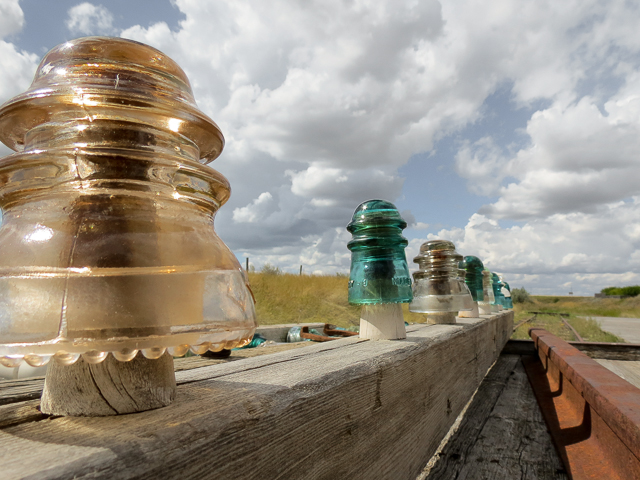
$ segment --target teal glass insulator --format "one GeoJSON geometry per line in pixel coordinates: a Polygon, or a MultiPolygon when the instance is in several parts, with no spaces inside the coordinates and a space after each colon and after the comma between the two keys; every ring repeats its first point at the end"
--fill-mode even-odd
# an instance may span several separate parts
{"type": "Polygon", "coordinates": [[[465,256],[463,260],[459,263],[459,267],[464,269],[466,273],[464,280],[470,291],[473,299],[475,302],[484,301],[483,288],[483,278],[482,271],[484,270],[484,266],[482,262],[478,257],[472,256],[465,256]]]}
{"type": "Polygon", "coordinates": [[[242,347],[236,348],[234,350],[253,348],[257,347],[261,345],[267,341],[265,337],[259,333],[255,333],[253,336],[252,340],[246,345],[242,347]]]}
{"type": "Polygon", "coordinates": [[[407,225],[393,204],[383,200],[369,200],[359,205],[354,212],[352,220],[346,228],[353,235],[347,246],[351,253],[351,266],[348,293],[349,304],[407,303],[412,301],[411,279],[404,250],[409,243],[402,235],[402,231],[407,225]]]}
{"type": "Polygon", "coordinates": [[[492,282],[492,286],[494,294],[495,300],[495,304],[505,307],[504,300],[504,296],[502,292],[502,288],[503,284],[500,278],[497,274],[492,272],[491,276],[492,282]]]}
{"type": "Polygon", "coordinates": [[[506,281],[502,280],[503,286],[503,295],[505,289],[508,293],[508,297],[505,293],[505,308],[512,309],[513,309],[513,303],[511,297],[511,292],[509,284],[506,281]]]}

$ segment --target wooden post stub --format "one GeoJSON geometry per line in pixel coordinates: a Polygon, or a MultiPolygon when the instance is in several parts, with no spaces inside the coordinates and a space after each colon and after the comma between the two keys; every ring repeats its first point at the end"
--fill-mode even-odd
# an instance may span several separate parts
{"type": "Polygon", "coordinates": [[[427,324],[456,324],[456,312],[444,312],[442,313],[427,313],[427,324]]]}
{"type": "Polygon", "coordinates": [[[477,302],[473,302],[474,305],[472,310],[468,311],[460,311],[458,315],[459,317],[464,318],[479,318],[480,315],[479,310],[478,304],[477,302]]]}
{"type": "Polygon", "coordinates": [[[360,338],[374,340],[385,340],[402,339],[406,338],[406,332],[401,303],[387,304],[380,304],[364,305],[362,308],[360,322],[360,338]]]}
{"type": "Polygon", "coordinates": [[[159,408],[171,404],[175,398],[176,386],[173,359],[167,352],[160,359],[151,360],[146,358],[139,352],[135,358],[128,362],[120,362],[110,355],[102,362],[97,364],[88,364],[82,358],[72,365],[64,366],[52,360],[47,369],[44,388],[41,400],[41,410],[44,414],[67,416],[107,416],[138,412],[159,408]]]}

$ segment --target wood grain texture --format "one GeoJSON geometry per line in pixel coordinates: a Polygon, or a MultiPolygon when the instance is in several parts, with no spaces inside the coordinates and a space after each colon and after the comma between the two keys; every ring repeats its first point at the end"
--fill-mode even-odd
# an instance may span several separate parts
{"type": "Polygon", "coordinates": [[[407,338],[402,309],[402,304],[398,303],[394,304],[388,303],[386,304],[381,304],[363,305],[360,320],[360,338],[372,340],[394,340],[407,338]]]}
{"type": "Polygon", "coordinates": [[[411,326],[406,340],[374,342],[348,338],[260,357],[181,371],[176,374],[179,385],[175,402],[166,408],[118,417],[38,417],[33,401],[12,403],[0,407],[0,418],[13,418],[0,427],[0,449],[16,440],[34,442],[40,448],[34,456],[28,447],[14,452],[12,457],[0,456],[0,471],[5,479],[29,477],[43,479],[70,478],[125,478],[308,479],[415,479],[485,375],[512,331],[513,317],[511,313],[480,319],[467,319],[455,325],[411,326]],[[21,469],[19,460],[31,462],[27,474],[21,469]]]}
{"type": "Polygon", "coordinates": [[[560,459],[556,452],[523,367],[520,355],[501,355],[480,386],[466,412],[458,429],[440,453],[436,462],[420,479],[425,480],[478,480],[493,479],[564,480],[568,478],[560,459]]]}
{"type": "MultiPolygon", "coordinates": [[[[176,372],[224,363],[235,362],[246,358],[272,354],[278,352],[311,346],[314,343],[306,342],[298,342],[289,344],[273,345],[250,349],[245,349],[234,351],[230,357],[222,359],[218,359],[196,356],[174,359],[174,368],[176,372]]],[[[34,399],[39,399],[43,389],[44,381],[44,377],[35,377],[31,378],[16,380],[0,380],[0,405],[34,399]]],[[[179,373],[176,380],[179,385],[181,382],[179,373]]]]}
{"type": "MultiPolygon", "coordinates": [[[[427,313],[427,324],[456,324],[456,312],[445,312],[441,313],[427,313]]],[[[463,318],[469,318],[468,316],[463,318]]]]}
{"type": "Polygon", "coordinates": [[[135,358],[127,362],[118,361],[111,354],[98,364],[87,364],[82,358],[71,365],[65,366],[53,361],[48,365],[41,401],[41,411],[46,414],[53,415],[80,416],[105,416],[139,412],[164,407],[170,404],[175,397],[176,387],[173,359],[167,352],[157,359],[149,360],[139,351],[135,358]]]}
{"type": "Polygon", "coordinates": [[[620,360],[627,361],[640,361],[640,345],[613,343],[608,343],[586,342],[582,343],[576,342],[567,342],[590,357],[596,359],[620,360]]]}
{"type": "Polygon", "coordinates": [[[0,405],[24,401],[32,399],[38,399],[40,398],[44,383],[44,376],[24,379],[0,381],[0,405]]]}
{"type": "Polygon", "coordinates": [[[640,389],[640,361],[626,361],[618,360],[596,359],[597,362],[606,368],[640,389]]]}

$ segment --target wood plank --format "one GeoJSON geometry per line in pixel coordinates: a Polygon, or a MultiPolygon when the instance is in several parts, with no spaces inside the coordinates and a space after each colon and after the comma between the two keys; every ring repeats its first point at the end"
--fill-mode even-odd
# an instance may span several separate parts
{"type": "Polygon", "coordinates": [[[597,362],[606,368],[640,389],[640,361],[606,360],[608,359],[596,359],[597,362]]]}
{"type": "MultiPolygon", "coordinates": [[[[333,341],[325,345],[319,345],[313,342],[301,342],[248,349],[234,351],[230,357],[223,359],[208,358],[198,356],[175,359],[176,381],[178,385],[194,381],[201,377],[205,378],[209,375],[216,375],[210,370],[193,375],[179,374],[178,372],[216,365],[225,364],[260,356],[273,354],[305,347],[319,347],[315,350],[308,350],[307,352],[275,357],[271,360],[260,360],[247,364],[243,363],[227,370],[213,370],[223,375],[240,370],[257,368],[257,366],[266,365],[272,361],[276,363],[286,362],[296,359],[301,355],[312,354],[317,351],[332,350],[346,344],[359,343],[365,340],[353,337],[333,341]]],[[[0,381],[0,405],[40,398],[44,383],[44,377],[34,377],[34,378],[0,381]]],[[[413,324],[406,327],[408,333],[416,332],[424,328],[426,324],[413,324]]],[[[458,319],[458,323],[464,323],[464,319],[458,319]]]]}
{"type": "Polygon", "coordinates": [[[585,342],[586,343],[572,342],[567,342],[571,345],[586,354],[590,357],[596,359],[623,360],[631,360],[636,361],[640,360],[640,345],[629,344],[611,343],[585,342]]]}
{"type": "Polygon", "coordinates": [[[465,414],[458,429],[419,479],[424,480],[468,480],[501,479],[559,480],[568,478],[550,437],[521,362],[521,357],[517,355],[501,355],[481,384],[465,414]]]}
{"type": "Polygon", "coordinates": [[[19,462],[29,462],[29,474],[41,479],[68,478],[169,478],[282,479],[313,478],[414,479],[425,465],[499,353],[510,334],[514,317],[509,313],[453,325],[417,326],[404,340],[371,342],[348,338],[266,356],[176,372],[180,378],[176,401],[166,408],[126,416],[89,418],[35,417],[33,403],[21,402],[0,407],[0,416],[13,415],[14,420],[0,427],[0,447],[5,451],[16,438],[38,444],[27,448],[12,453],[13,457],[0,456],[3,479],[25,478],[19,462]]]}
{"type": "Polygon", "coordinates": [[[0,381],[0,405],[30,400],[31,399],[39,399],[44,385],[44,377],[34,377],[34,378],[0,381]]]}
{"type": "MultiPolygon", "coordinates": [[[[298,342],[288,344],[268,346],[234,351],[230,357],[222,359],[209,358],[197,356],[174,359],[175,371],[179,372],[198,368],[243,360],[249,358],[281,352],[314,345],[312,342],[298,342]]],[[[43,389],[44,381],[44,377],[34,377],[32,378],[0,381],[0,405],[40,398],[43,389]]],[[[177,375],[176,380],[179,385],[181,382],[181,377],[177,375]]]]}

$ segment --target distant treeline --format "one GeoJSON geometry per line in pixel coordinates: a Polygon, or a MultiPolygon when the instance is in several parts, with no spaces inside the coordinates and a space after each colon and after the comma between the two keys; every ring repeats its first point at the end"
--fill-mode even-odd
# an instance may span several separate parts
{"type": "Polygon", "coordinates": [[[640,295],[640,286],[636,285],[637,286],[615,287],[608,287],[601,290],[601,294],[616,296],[627,296],[634,297],[640,295]]]}

